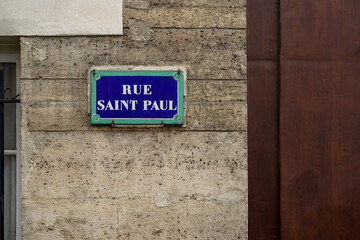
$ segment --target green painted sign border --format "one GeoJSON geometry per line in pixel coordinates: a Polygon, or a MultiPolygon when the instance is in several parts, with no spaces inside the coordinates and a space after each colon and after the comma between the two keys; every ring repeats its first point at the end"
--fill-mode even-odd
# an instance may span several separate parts
{"type": "Polygon", "coordinates": [[[90,114],[91,124],[108,125],[180,125],[184,124],[184,75],[183,71],[151,71],[123,70],[90,70],[90,85],[91,83],[90,92],[90,114]],[[172,76],[174,80],[178,82],[178,112],[173,119],[161,119],[157,118],[141,119],[132,118],[126,119],[119,118],[109,119],[103,119],[97,114],[96,109],[96,83],[102,76],[172,76]]]}

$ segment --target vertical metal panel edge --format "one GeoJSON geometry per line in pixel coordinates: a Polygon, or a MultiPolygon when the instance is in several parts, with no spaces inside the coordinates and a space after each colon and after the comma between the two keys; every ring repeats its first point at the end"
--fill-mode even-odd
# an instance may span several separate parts
{"type": "Polygon", "coordinates": [[[248,72],[248,152],[249,200],[249,239],[258,240],[280,239],[280,192],[279,143],[279,53],[280,46],[279,39],[280,25],[279,0],[247,0],[247,30],[248,72]]]}

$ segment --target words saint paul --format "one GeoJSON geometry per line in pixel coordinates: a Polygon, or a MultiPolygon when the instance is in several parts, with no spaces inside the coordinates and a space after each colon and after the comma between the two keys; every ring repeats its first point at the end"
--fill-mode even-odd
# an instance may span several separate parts
{"type": "MultiPolygon", "coordinates": [[[[101,99],[97,101],[97,110],[114,111],[122,111],[126,110],[135,111],[140,108],[145,111],[150,110],[160,111],[171,110],[177,110],[177,106],[174,106],[173,100],[143,100],[139,102],[138,100],[124,100],[120,99],[114,100],[101,100],[101,99]]],[[[151,85],[122,85],[122,95],[152,95],[151,85]]]]}

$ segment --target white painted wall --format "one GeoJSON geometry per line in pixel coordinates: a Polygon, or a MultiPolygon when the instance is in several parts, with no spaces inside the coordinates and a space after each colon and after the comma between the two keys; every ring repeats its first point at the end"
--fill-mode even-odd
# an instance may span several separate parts
{"type": "Polygon", "coordinates": [[[122,34],[122,0],[0,0],[0,36],[46,36],[69,35],[117,35],[122,34]]]}

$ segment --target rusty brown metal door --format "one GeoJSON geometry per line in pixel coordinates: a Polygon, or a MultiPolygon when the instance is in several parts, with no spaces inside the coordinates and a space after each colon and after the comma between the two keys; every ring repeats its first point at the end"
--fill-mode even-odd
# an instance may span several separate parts
{"type": "Polygon", "coordinates": [[[248,25],[249,73],[248,77],[249,131],[249,239],[327,239],[360,239],[360,1],[356,0],[277,0],[279,8],[263,7],[273,1],[248,0],[248,25]],[[272,36],[276,36],[276,32],[281,32],[277,44],[269,45],[272,36]],[[263,24],[263,19],[270,15],[268,22],[263,24]],[[257,14],[260,20],[252,19],[257,14]],[[274,51],[274,55],[268,55],[269,51],[274,51]],[[273,69],[273,65],[278,67],[278,71],[273,69]],[[279,112],[275,106],[276,102],[279,107],[279,112]],[[276,45],[279,50],[276,56],[276,45]],[[278,89],[272,88],[278,84],[278,89]],[[278,215],[274,210],[280,210],[278,215]],[[274,132],[278,127],[278,134],[274,132]],[[278,23],[275,14],[279,17],[278,23]]]}
{"type": "Polygon", "coordinates": [[[279,223],[280,216],[279,173],[279,130],[278,126],[279,104],[279,7],[278,0],[249,0],[247,3],[247,39],[248,61],[248,129],[249,164],[249,239],[279,239],[280,232],[279,223]]]}
{"type": "Polygon", "coordinates": [[[281,0],[281,15],[280,88],[280,115],[281,211],[281,239],[360,239],[360,0],[301,0],[281,0]]]}

